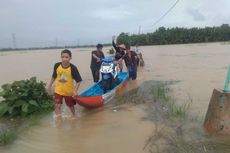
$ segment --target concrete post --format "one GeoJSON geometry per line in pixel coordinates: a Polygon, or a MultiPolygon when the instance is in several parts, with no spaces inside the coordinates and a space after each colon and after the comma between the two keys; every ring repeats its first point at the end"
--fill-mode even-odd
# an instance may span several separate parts
{"type": "Polygon", "coordinates": [[[230,134],[230,94],[229,92],[225,92],[222,90],[214,89],[213,92],[209,105],[206,115],[204,123],[204,127],[206,130],[210,135],[221,136],[229,136],[230,134]]]}

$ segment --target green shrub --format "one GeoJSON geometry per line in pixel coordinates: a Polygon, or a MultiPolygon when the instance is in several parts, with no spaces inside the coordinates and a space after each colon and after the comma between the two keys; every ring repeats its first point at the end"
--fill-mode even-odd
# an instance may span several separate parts
{"type": "Polygon", "coordinates": [[[0,96],[2,96],[4,100],[0,102],[0,116],[13,117],[19,116],[22,117],[28,116],[36,113],[41,112],[53,110],[53,108],[52,97],[48,95],[47,91],[46,93],[45,83],[41,82],[38,82],[35,77],[33,77],[28,80],[26,80],[16,81],[11,84],[6,84],[2,85],[3,92],[0,92],[0,96]]]}

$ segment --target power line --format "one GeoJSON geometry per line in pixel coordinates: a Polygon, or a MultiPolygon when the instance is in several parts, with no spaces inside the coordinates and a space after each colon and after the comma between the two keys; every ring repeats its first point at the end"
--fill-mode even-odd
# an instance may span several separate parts
{"type": "Polygon", "coordinates": [[[171,12],[174,7],[178,4],[180,0],[176,0],[176,2],[166,11],[167,12],[163,14],[157,21],[153,23],[152,27],[156,25],[158,23],[167,15],[171,12]]]}

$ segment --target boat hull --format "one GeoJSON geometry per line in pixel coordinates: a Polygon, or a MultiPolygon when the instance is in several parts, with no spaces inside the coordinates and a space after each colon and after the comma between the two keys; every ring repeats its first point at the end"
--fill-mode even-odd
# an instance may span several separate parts
{"type": "MultiPolygon", "coordinates": [[[[126,84],[128,79],[128,75],[126,72],[122,72],[124,73],[120,74],[120,83],[111,90],[106,93],[99,93],[103,91],[102,90],[99,86],[100,86],[100,82],[96,84],[78,96],[74,97],[75,101],[80,105],[86,108],[96,108],[102,106],[111,100],[115,95],[123,90],[126,86],[126,84]],[[96,92],[98,92],[99,95],[92,95],[96,92]]],[[[119,76],[118,77],[119,79],[119,76]]]]}

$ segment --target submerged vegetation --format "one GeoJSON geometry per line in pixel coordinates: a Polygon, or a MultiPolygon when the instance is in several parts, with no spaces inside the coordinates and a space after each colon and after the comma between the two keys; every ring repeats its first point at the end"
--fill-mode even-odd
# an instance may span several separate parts
{"type": "Polygon", "coordinates": [[[122,104],[131,104],[136,105],[143,104],[148,107],[146,107],[147,116],[142,119],[154,122],[155,127],[153,133],[146,142],[146,144],[142,149],[146,151],[152,153],[202,153],[200,152],[209,153],[227,153],[230,151],[230,147],[228,145],[230,141],[230,138],[217,138],[208,136],[204,131],[202,127],[202,120],[199,120],[198,117],[190,112],[190,107],[193,101],[193,99],[188,95],[182,106],[178,104],[176,99],[173,95],[173,91],[171,90],[170,86],[176,83],[178,83],[174,81],[146,81],[137,89],[130,91],[124,95],[116,97],[114,103],[116,110],[123,109],[122,104]]]}
{"type": "Polygon", "coordinates": [[[188,117],[190,105],[192,104],[192,98],[190,97],[185,101],[183,105],[179,106],[181,105],[176,104],[176,98],[175,98],[171,95],[171,91],[169,87],[171,85],[172,85],[179,82],[177,81],[148,81],[142,84],[140,88],[129,91],[129,93],[121,96],[117,96],[116,99],[115,105],[130,104],[154,104],[154,106],[158,107],[164,112],[167,117],[167,118],[184,120],[188,117]]]}
{"type": "Polygon", "coordinates": [[[10,128],[2,125],[0,125],[0,146],[2,146],[10,143],[15,139],[16,135],[16,130],[14,128],[10,128]]]}
{"type": "Polygon", "coordinates": [[[0,117],[5,120],[11,123],[12,125],[9,127],[5,128],[6,126],[4,125],[0,126],[0,145],[4,145],[10,143],[16,136],[18,129],[25,121],[33,123],[37,118],[36,116],[40,116],[53,110],[53,108],[52,97],[46,92],[45,83],[37,81],[38,80],[34,77],[31,78],[27,80],[16,81],[10,84],[6,84],[2,85],[2,92],[1,90],[0,95],[3,99],[0,103],[0,117]],[[12,120],[16,122],[17,126],[13,124],[16,124],[11,122],[12,120]]]}
{"type": "Polygon", "coordinates": [[[145,34],[139,34],[141,35],[134,34],[130,35],[129,33],[121,33],[118,37],[117,42],[119,43],[123,43],[133,45],[137,43],[140,45],[154,45],[175,44],[181,44],[192,43],[213,42],[226,41],[230,41],[230,27],[228,24],[224,24],[218,27],[214,27],[196,28],[197,27],[191,28],[178,28],[180,27],[173,28],[169,28],[161,27],[154,32],[145,34]]]}
{"type": "Polygon", "coordinates": [[[152,87],[152,93],[154,101],[159,102],[160,102],[162,110],[166,112],[167,116],[170,118],[179,118],[185,120],[188,115],[188,111],[191,103],[192,103],[192,99],[190,98],[181,106],[177,105],[176,103],[176,99],[174,98],[170,95],[169,94],[170,89],[165,84],[159,83],[152,87]]]}

